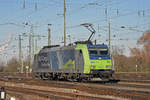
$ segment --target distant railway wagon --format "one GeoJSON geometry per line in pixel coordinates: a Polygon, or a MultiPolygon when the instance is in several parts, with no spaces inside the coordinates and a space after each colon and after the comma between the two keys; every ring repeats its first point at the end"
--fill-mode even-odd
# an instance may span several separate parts
{"type": "Polygon", "coordinates": [[[76,44],[78,45],[70,46],[63,46],[65,47],[55,46],[45,47],[42,49],[41,49],[39,53],[35,54],[34,59],[34,69],[33,67],[34,75],[37,77],[43,79],[64,79],[79,80],[77,81],[84,80],[89,80],[93,78],[101,78],[102,80],[111,78],[112,75],[114,71],[112,69],[112,63],[109,51],[108,46],[103,44],[99,45],[83,44],[76,44]]]}

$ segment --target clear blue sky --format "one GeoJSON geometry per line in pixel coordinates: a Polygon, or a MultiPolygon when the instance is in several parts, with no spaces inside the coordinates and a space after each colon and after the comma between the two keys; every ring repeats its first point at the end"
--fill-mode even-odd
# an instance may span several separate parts
{"type": "MultiPolygon", "coordinates": [[[[135,47],[136,41],[142,34],[142,31],[146,31],[146,30],[150,29],[150,0],[66,0],[67,12],[66,18],[67,28],[67,35],[71,35],[72,41],[87,39],[90,34],[88,30],[83,27],[79,26],[80,24],[85,23],[92,23],[97,32],[93,40],[96,39],[99,43],[103,43],[103,42],[107,44],[108,34],[108,19],[111,18],[111,27],[112,45],[116,45],[120,47],[125,47],[129,46],[131,47],[135,47]],[[127,28],[121,29],[120,27],[124,26],[127,28]],[[105,12],[106,7],[107,9],[107,16],[105,12]],[[138,16],[138,10],[141,13],[138,16]],[[127,40],[121,40],[123,39],[129,39],[127,40]],[[142,15],[144,11],[144,16],[142,15]]],[[[0,0],[0,45],[6,42],[10,32],[13,36],[13,40],[11,44],[5,51],[1,52],[0,58],[5,57],[7,60],[9,57],[16,56],[18,51],[18,35],[24,33],[25,31],[28,35],[30,31],[30,26],[23,27],[23,23],[27,22],[31,25],[32,24],[38,27],[34,27],[34,33],[47,36],[47,24],[52,24],[51,28],[52,32],[52,44],[59,44],[62,42],[63,32],[63,0],[25,0],[25,8],[23,8],[24,0],[0,0]],[[6,24],[4,23],[14,23],[19,25],[6,24]],[[37,3],[37,10],[35,10],[35,3],[37,3]]],[[[38,40],[38,47],[40,48],[45,45],[47,45],[47,38],[42,38],[38,40]]],[[[23,38],[23,47],[27,47],[22,50],[27,51],[28,38],[23,38]]],[[[66,40],[69,42],[69,39],[66,40]]],[[[127,50],[124,52],[127,52],[128,48],[127,50]]]]}

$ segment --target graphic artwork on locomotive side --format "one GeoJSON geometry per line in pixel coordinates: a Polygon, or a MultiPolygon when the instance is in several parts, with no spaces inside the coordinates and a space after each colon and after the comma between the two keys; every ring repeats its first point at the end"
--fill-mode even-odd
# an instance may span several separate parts
{"type": "Polygon", "coordinates": [[[34,68],[33,70],[36,77],[39,77],[43,79],[73,79],[80,80],[84,79],[88,80],[92,78],[96,78],[107,79],[111,78],[112,75],[114,71],[112,69],[112,63],[110,55],[108,48],[108,46],[103,44],[99,45],[82,44],[78,44],[74,46],[58,47],[60,46],[49,48],[43,48],[39,53],[35,54],[34,61],[34,68]]]}

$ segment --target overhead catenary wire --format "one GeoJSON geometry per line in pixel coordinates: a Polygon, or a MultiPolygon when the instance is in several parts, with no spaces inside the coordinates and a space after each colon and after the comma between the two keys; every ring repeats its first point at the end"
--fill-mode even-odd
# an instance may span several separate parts
{"type": "MultiPolygon", "coordinates": [[[[120,17],[131,15],[138,13],[134,11],[135,12],[130,12],[125,14],[121,14],[118,16],[114,16],[110,18],[113,19],[111,20],[116,19],[120,17]]],[[[97,23],[107,21],[104,19],[99,19],[101,20],[97,20],[89,22],[90,23],[97,23]]],[[[73,26],[68,26],[68,28],[75,28],[80,26],[78,25],[71,25],[73,26]]],[[[150,9],[146,9],[145,11],[150,12],[150,9]]]]}
{"type": "MultiPolygon", "coordinates": [[[[50,4],[56,4],[56,5],[58,4],[58,5],[61,5],[62,3],[61,1],[60,2],[58,0],[49,0],[51,2],[52,1],[53,3],[50,4]]],[[[70,26],[67,26],[68,29],[73,29],[73,28],[81,27],[79,25],[70,25],[70,26]]],[[[41,8],[38,8],[37,12],[32,11],[34,12],[33,14],[31,14],[29,13],[29,16],[36,15],[35,13],[42,11],[42,10],[40,10],[41,8]]],[[[101,23],[102,21],[100,19],[96,18],[96,22],[94,22],[95,25],[96,23],[101,23]],[[99,20],[98,22],[97,20],[99,20]]],[[[118,18],[123,16],[120,16],[118,17],[118,16],[112,16],[112,20],[113,20],[113,17],[114,17],[114,19],[118,18]],[[115,18],[115,17],[117,17],[115,18]]],[[[63,16],[58,16],[58,18],[57,17],[55,18],[54,19],[56,19],[56,20],[62,18],[63,16]]],[[[109,8],[111,8],[112,5],[111,4],[108,4],[109,8]]],[[[103,5],[101,6],[100,7],[103,9],[104,9],[104,6],[103,5]]],[[[53,18],[47,19],[47,22],[48,20],[53,20],[53,18]]],[[[85,6],[85,8],[87,7],[87,8],[90,8],[90,6],[85,6]]],[[[126,14],[126,13],[124,13],[123,11],[121,15],[126,14]]],[[[105,3],[105,0],[101,1],[105,3]]],[[[145,10],[144,10],[144,14],[148,12],[145,12],[145,10]]],[[[93,22],[93,20],[90,20],[90,22],[93,22]]],[[[71,13],[74,14],[74,12],[70,12],[71,13]]],[[[131,16],[133,15],[131,11],[131,16]]],[[[88,4],[88,2],[85,3],[85,4],[88,4]]],[[[38,6],[40,3],[38,2],[38,6]]],[[[130,13],[130,12],[127,12],[127,13],[130,13]]],[[[124,15],[124,16],[127,16],[127,15],[124,15]]],[[[90,1],[89,3],[91,3],[90,1]]],[[[80,9],[82,11],[82,9],[80,9]]],[[[28,14],[26,14],[27,16],[28,14]]],[[[136,14],[137,14],[137,11],[136,14]]],[[[43,22],[46,23],[46,22],[43,22]]],[[[98,0],[97,0],[98,1],[98,0]]],[[[112,1],[113,2],[113,1],[112,1]]],[[[122,1],[121,1],[122,2],[122,1]]],[[[115,4],[115,3],[114,3],[115,4]]],[[[84,5],[84,4],[83,4],[84,5]]],[[[82,5],[81,6],[82,6],[82,5]]],[[[93,7],[93,6],[92,7],[93,7]]],[[[84,9],[84,8],[83,9],[84,9]]],[[[112,9],[111,9],[112,10],[112,9]]],[[[32,12],[31,13],[32,13],[32,12]]],[[[130,15],[130,14],[129,14],[130,15]]],[[[102,19],[103,20],[103,19],[102,19]]],[[[104,20],[105,21],[105,20],[104,20]]],[[[41,23],[40,23],[41,24],[41,23]]],[[[43,24],[43,23],[42,23],[43,24]]],[[[79,23],[80,24],[80,23],[79,23]]],[[[46,24],[47,25],[47,24],[46,24]]]]}

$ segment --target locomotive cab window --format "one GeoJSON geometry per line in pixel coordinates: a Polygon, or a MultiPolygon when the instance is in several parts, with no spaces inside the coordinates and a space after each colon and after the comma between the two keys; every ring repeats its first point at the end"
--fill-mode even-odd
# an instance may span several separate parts
{"type": "Polygon", "coordinates": [[[99,52],[100,57],[101,56],[105,56],[109,55],[108,49],[100,49],[99,52]]]}
{"type": "Polygon", "coordinates": [[[107,48],[105,49],[106,48],[102,49],[104,48],[100,49],[93,49],[89,50],[89,55],[92,56],[108,56],[109,54],[109,52],[107,48]]]}
{"type": "Polygon", "coordinates": [[[98,54],[97,50],[89,50],[89,54],[92,55],[97,55],[98,54]]]}

